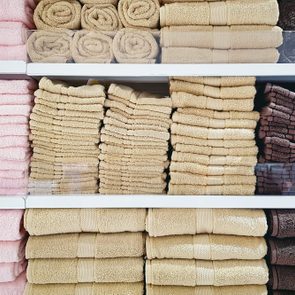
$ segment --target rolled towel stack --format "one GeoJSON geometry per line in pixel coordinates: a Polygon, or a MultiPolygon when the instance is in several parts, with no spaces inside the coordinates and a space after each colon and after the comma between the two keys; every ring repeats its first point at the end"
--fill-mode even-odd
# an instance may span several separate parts
{"type": "Polygon", "coordinates": [[[253,195],[255,191],[256,178],[254,172],[254,168],[257,162],[257,149],[255,139],[255,128],[260,115],[253,111],[255,92],[255,78],[249,77],[173,77],[170,82],[170,90],[173,106],[176,110],[172,116],[171,139],[173,148],[170,172],[169,194],[216,195],[253,195]]]}
{"type": "Polygon", "coordinates": [[[270,277],[269,286],[273,294],[277,295],[294,294],[295,290],[295,254],[295,210],[289,209],[291,210],[270,210],[267,212],[268,220],[270,226],[269,231],[270,238],[268,239],[269,251],[268,257],[270,265],[270,277]]]}
{"type": "Polygon", "coordinates": [[[160,10],[161,37],[162,57],[162,63],[274,63],[278,61],[279,55],[276,48],[282,44],[282,30],[276,26],[279,15],[279,11],[277,0],[258,0],[254,1],[242,0],[227,0],[217,1],[189,0],[185,1],[179,0],[162,0],[163,5],[160,10]]]}
{"type": "Polygon", "coordinates": [[[168,168],[168,157],[167,153],[168,149],[169,131],[171,121],[170,117],[172,110],[172,105],[171,98],[162,98],[156,95],[143,92],[138,92],[127,86],[113,84],[109,86],[108,97],[105,102],[105,106],[107,109],[101,134],[100,155],[100,166],[99,170],[100,186],[99,190],[101,194],[165,194],[166,184],[166,176],[165,169],[168,168]]]}
{"type": "Polygon", "coordinates": [[[35,104],[30,119],[30,124],[33,153],[31,164],[30,182],[29,185],[31,194],[79,194],[96,193],[98,189],[98,174],[100,129],[104,113],[103,107],[105,98],[104,86],[98,85],[89,85],[76,87],[70,86],[64,83],[50,80],[46,78],[42,78],[39,84],[39,88],[35,93],[35,104]]]}
{"type": "Polygon", "coordinates": [[[0,195],[26,195],[28,186],[28,177],[29,163],[31,155],[31,150],[29,140],[29,116],[31,111],[34,98],[33,93],[36,87],[36,83],[32,80],[0,80],[0,195]]]}
{"type": "Polygon", "coordinates": [[[26,269],[27,263],[25,259],[25,253],[26,233],[23,226],[23,218],[24,210],[0,210],[0,225],[1,229],[0,236],[0,293],[4,294],[23,295],[26,282],[26,269]]]}
{"type": "Polygon", "coordinates": [[[144,291],[144,267],[145,237],[144,233],[146,213],[146,209],[47,209],[33,209],[26,211],[25,220],[25,226],[30,235],[26,249],[26,256],[29,260],[28,265],[28,282],[25,293],[27,295],[45,295],[53,294],[57,295],[74,294],[94,294],[107,295],[111,294],[130,295],[142,295],[144,291]]]}
{"type": "Polygon", "coordinates": [[[267,252],[266,242],[263,237],[267,230],[266,214],[261,210],[200,209],[149,209],[147,218],[146,229],[148,233],[147,244],[146,278],[147,288],[147,295],[162,295],[225,294],[246,295],[250,294],[261,295],[267,295],[266,284],[268,280],[268,268],[264,258],[267,252]]]}

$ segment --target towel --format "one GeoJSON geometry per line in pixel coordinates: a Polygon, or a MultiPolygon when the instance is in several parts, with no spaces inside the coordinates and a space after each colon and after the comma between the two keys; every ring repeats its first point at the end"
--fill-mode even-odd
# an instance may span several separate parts
{"type": "Polygon", "coordinates": [[[151,32],[147,31],[142,31],[130,28],[128,28],[119,30],[114,38],[113,43],[113,49],[116,60],[120,63],[155,63],[159,52],[159,47],[154,37],[151,32]]]}
{"type": "Polygon", "coordinates": [[[295,291],[295,283],[294,279],[295,273],[295,267],[291,266],[271,266],[270,271],[270,279],[268,284],[271,290],[284,290],[295,291]]]}
{"type": "Polygon", "coordinates": [[[263,210],[231,209],[149,209],[148,212],[146,224],[146,229],[150,236],[182,235],[187,234],[193,235],[202,233],[247,236],[264,236],[267,230],[266,216],[263,210]]]}
{"type": "Polygon", "coordinates": [[[26,46],[24,45],[19,45],[15,46],[0,46],[0,60],[15,60],[26,61],[27,59],[26,46]]]}
{"type": "MultiPolygon", "coordinates": [[[[32,103],[34,100],[34,96],[30,94],[17,94],[19,95],[11,94],[2,94],[1,97],[0,101],[0,105],[19,105],[32,104],[32,103]]],[[[1,121],[0,124],[1,126],[1,121]]]]}
{"type": "Polygon", "coordinates": [[[14,46],[21,45],[25,44],[26,40],[26,26],[21,22],[14,22],[6,21],[4,22],[0,21],[0,46],[14,46]]]}
{"type": "Polygon", "coordinates": [[[156,260],[148,260],[146,264],[146,283],[155,285],[192,286],[190,287],[211,285],[214,286],[249,285],[265,285],[268,281],[268,268],[266,262],[263,260],[234,260],[216,261],[194,260],[170,259],[156,260]]]}
{"type": "Polygon", "coordinates": [[[22,225],[22,222],[24,210],[0,210],[0,226],[3,230],[0,231],[0,241],[14,241],[19,240],[23,238],[25,234],[25,232],[22,225]]]}
{"type": "Polygon", "coordinates": [[[20,274],[25,271],[27,264],[25,260],[18,262],[4,263],[0,263],[0,282],[10,282],[15,281],[20,274]]]}
{"type": "MultiPolygon", "coordinates": [[[[0,80],[0,94],[32,94],[34,90],[35,90],[37,85],[36,81],[32,80],[0,80]]],[[[11,114],[7,114],[5,115],[9,115],[11,114]]]]}
{"type": "Polygon", "coordinates": [[[26,283],[26,273],[25,271],[17,277],[16,280],[10,282],[6,282],[0,283],[0,295],[23,295],[26,283]]]}
{"type": "MultiPolygon", "coordinates": [[[[14,115],[16,116],[0,116],[0,125],[5,124],[27,124],[28,122],[28,118],[24,116],[18,116],[14,115]]],[[[1,146],[1,142],[0,144],[1,146]]]]}
{"type": "Polygon", "coordinates": [[[295,20],[293,15],[294,7],[294,2],[291,0],[280,0],[278,1],[279,5],[279,8],[280,12],[278,25],[284,30],[286,31],[290,31],[294,30],[295,26],[295,20]]]}
{"type": "Polygon", "coordinates": [[[118,0],[80,0],[81,3],[86,4],[110,4],[117,5],[118,0]]]}
{"type": "Polygon", "coordinates": [[[283,34],[283,45],[279,48],[280,54],[279,64],[280,63],[293,63],[295,59],[294,44],[294,40],[292,37],[292,31],[284,31],[283,34]]]}
{"type": "Polygon", "coordinates": [[[295,239],[278,239],[272,238],[268,240],[269,249],[269,253],[270,263],[273,265],[286,265],[295,266],[295,257],[294,253],[295,245],[295,239]]]}
{"type": "Polygon", "coordinates": [[[28,263],[27,275],[29,283],[38,284],[49,284],[60,283],[58,284],[70,283],[74,284],[81,283],[90,283],[94,282],[99,283],[129,283],[142,282],[144,279],[143,269],[144,265],[144,258],[114,258],[112,259],[30,259],[28,263]]]}
{"type": "Polygon", "coordinates": [[[13,241],[0,241],[0,263],[4,263],[21,262],[25,257],[25,252],[26,238],[24,238],[19,240],[13,241]]]}
{"type": "Polygon", "coordinates": [[[76,0],[66,0],[68,1],[60,0],[41,0],[38,4],[34,11],[34,22],[38,30],[44,30],[55,31],[59,29],[70,29],[74,30],[80,28],[81,10],[81,4],[76,0]]]}

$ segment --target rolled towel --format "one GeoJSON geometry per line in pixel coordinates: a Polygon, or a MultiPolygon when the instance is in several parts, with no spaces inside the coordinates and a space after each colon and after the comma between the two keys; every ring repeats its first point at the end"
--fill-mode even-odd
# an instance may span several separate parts
{"type": "Polygon", "coordinates": [[[71,51],[73,58],[76,63],[111,63],[114,59],[112,47],[112,38],[102,33],[98,32],[83,30],[81,30],[76,32],[72,41],[71,46],[71,51]]]}
{"type": "Polygon", "coordinates": [[[117,5],[118,1],[119,0],[80,0],[81,3],[86,4],[110,4],[117,5]]]}
{"type": "Polygon", "coordinates": [[[290,238],[288,239],[278,239],[272,238],[268,240],[269,250],[270,263],[273,265],[286,265],[295,266],[295,239],[290,238]]]}
{"type": "Polygon", "coordinates": [[[44,30],[55,31],[58,29],[69,29],[74,30],[80,28],[81,10],[81,4],[76,0],[41,0],[38,4],[34,11],[34,21],[36,26],[38,30],[44,30]]]}
{"type": "Polygon", "coordinates": [[[118,4],[118,8],[119,16],[125,28],[131,27],[136,28],[144,27],[142,28],[157,28],[158,26],[160,15],[160,5],[158,0],[120,0],[118,4]]]}
{"type": "Polygon", "coordinates": [[[146,284],[173,286],[191,286],[189,287],[210,285],[213,286],[225,286],[248,285],[265,285],[268,281],[268,268],[265,260],[234,260],[216,261],[194,260],[170,259],[158,259],[154,260],[148,260],[146,264],[146,284]]]}
{"type": "Polygon", "coordinates": [[[294,2],[291,0],[280,0],[278,1],[279,5],[279,8],[280,12],[278,25],[284,30],[289,31],[291,31],[295,29],[295,21],[293,13],[294,11],[294,2]]]}
{"type": "Polygon", "coordinates": [[[293,266],[271,266],[270,271],[270,279],[268,284],[271,290],[282,290],[295,291],[295,282],[294,278],[295,274],[295,267],[293,266]]]}
{"type": "Polygon", "coordinates": [[[25,44],[26,40],[26,26],[21,22],[12,22],[6,21],[8,22],[0,22],[0,46],[14,46],[21,45],[25,44]]]}
{"type": "Polygon", "coordinates": [[[17,277],[14,281],[0,283],[0,292],[4,295],[8,295],[13,294],[18,295],[22,295],[24,292],[25,287],[26,283],[26,271],[25,271],[17,277]]]}

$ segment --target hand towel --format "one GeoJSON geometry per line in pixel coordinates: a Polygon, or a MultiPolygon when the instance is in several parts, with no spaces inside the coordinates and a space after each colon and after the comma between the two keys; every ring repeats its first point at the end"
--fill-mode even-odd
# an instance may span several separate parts
{"type": "Polygon", "coordinates": [[[278,239],[272,238],[268,240],[269,249],[269,253],[270,263],[273,265],[286,265],[295,266],[295,254],[294,256],[295,250],[294,252],[295,246],[295,239],[278,239]]]}
{"type": "Polygon", "coordinates": [[[119,16],[125,28],[131,27],[136,28],[157,28],[159,23],[160,15],[160,5],[158,0],[120,0],[118,4],[118,8],[119,16]]]}
{"type": "Polygon", "coordinates": [[[60,0],[41,0],[38,4],[34,11],[34,22],[38,30],[42,30],[55,31],[59,29],[67,29],[74,30],[80,28],[81,10],[81,4],[76,0],[66,0],[68,1],[60,0]]]}
{"type": "Polygon", "coordinates": [[[143,269],[144,265],[144,258],[114,258],[112,259],[30,259],[28,263],[27,275],[29,283],[38,284],[70,283],[74,284],[81,283],[89,283],[93,282],[100,283],[129,283],[142,282],[144,279],[143,269]]]}
{"type": "Polygon", "coordinates": [[[18,262],[4,263],[0,263],[0,282],[10,282],[15,281],[20,274],[25,271],[26,267],[27,264],[25,260],[18,262]]]}
{"type": "Polygon", "coordinates": [[[295,273],[295,267],[291,266],[271,266],[270,271],[270,279],[268,284],[271,289],[274,290],[282,290],[295,291],[295,283],[294,279],[295,273]]]}
{"type": "Polygon", "coordinates": [[[0,295],[23,295],[26,283],[26,273],[25,271],[17,277],[16,280],[10,282],[6,282],[0,283],[0,295]]]}
{"type": "Polygon", "coordinates": [[[283,30],[290,31],[294,30],[295,26],[295,22],[293,14],[294,8],[294,2],[291,0],[279,0],[278,2],[280,11],[279,20],[278,24],[283,30]]]}
{"type": "Polygon", "coordinates": [[[19,240],[13,241],[0,241],[0,263],[7,263],[20,262],[24,260],[25,256],[25,251],[26,239],[24,238],[19,240]]]}
{"type": "Polygon", "coordinates": [[[16,116],[0,116],[0,125],[5,124],[27,124],[28,122],[28,118],[24,116],[18,116],[14,115],[16,116]]]}
{"type": "Polygon", "coordinates": [[[0,195],[3,196],[26,196],[28,193],[28,189],[26,188],[0,188],[0,195]]]}
{"type": "Polygon", "coordinates": [[[34,80],[30,79],[32,80],[0,80],[0,94],[32,94],[32,92],[37,88],[37,84],[34,80]]]}
{"type": "Polygon", "coordinates": [[[25,44],[26,40],[26,26],[21,22],[16,22],[6,21],[4,22],[0,21],[0,46],[14,46],[21,45],[25,44]]]}
{"type": "Polygon", "coordinates": [[[24,116],[28,117],[31,111],[32,107],[29,105],[0,105],[0,115],[11,116],[24,116]]]}
{"type": "Polygon", "coordinates": [[[147,31],[142,31],[135,29],[129,28],[119,30],[114,38],[113,43],[113,49],[116,60],[120,63],[155,63],[159,52],[159,47],[154,37],[151,32],[147,31]]]}
{"type": "Polygon", "coordinates": [[[24,45],[19,45],[15,46],[0,46],[0,60],[15,60],[26,61],[27,59],[26,46],[24,45]]]}
{"type": "Polygon", "coordinates": [[[208,286],[255,285],[265,285],[268,281],[268,268],[266,262],[263,260],[235,260],[215,261],[193,260],[171,259],[159,259],[157,260],[148,260],[146,264],[146,283],[155,285],[192,286],[208,286]]]}
{"type": "Polygon", "coordinates": [[[247,236],[264,236],[267,230],[266,216],[263,210],[231,209],[149,209],[148,212],[146,224],[146,229],[150,236],[182,235],[187,234],[193,235],[202,233],[215,234],[247,236]]]}
{"type": "Polygon", "coordinates": [[[3,136],[2,138],[1,136],[0,148],[3,152],[2,148],[6,148],[11,147],[20,148],[20,147],[24,148],[28,148],[30,147],[29,143],[28,138],[27,136],[3,136]]]}
{"type": "Polygon", "coordinates": [[[25,210],[0,210],[0,226],[3,230],[0,231],[0,241],[14,241],[22,239],[25,233],[24,229],[23,228],[22,222],[24,211],[25,210]]]}
{"type": "MultiPolygon", "coordinates": [[[[32,104],[32,103],[34,100],[34,96],[30,94],[21,94],[17,95],[13,94],[3,94],[2,96],[1,94],[0,105],[19,105],[32,104]]],[[[0,123],[1,125],[1,121],[0,123]]]]}

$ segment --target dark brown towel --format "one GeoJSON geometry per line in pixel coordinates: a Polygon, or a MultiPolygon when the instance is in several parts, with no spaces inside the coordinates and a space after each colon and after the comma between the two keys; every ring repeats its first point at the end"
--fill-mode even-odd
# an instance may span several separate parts
{"type": "Polygon", "coordinates": [[[276,295],[295,295],[295,291],[291,291],[277,290],[279,291],[275,291],[271,294],[276,295]]]}
{"type": "Polygon", "coordinates": [[[284,265],[295,266],[295,240],[294,238],[282,239],[272,238],[268,240],[269,250],[269,255],[270,263],[273,265],[284,265]]]}
{"type": "Polygon", "coordinates": [[[295,291],[295,267],[289,266],[272,266],[270,269],[270,276],[269,285],[272,290],[284,290],[295,291]]]}
{"type": "Polygon", "coordinates": [[[280,86],[275,85],[270,83],[268,83],[265,88],[265,94],[269,94],[273,93],[281,95],[283,97],[289,98],[291,100],[295,100],[295,93],[287,89],[280,86]]]}
{"type": "Polygon", "coordinates": [[[294,32],[292,31],[286,31],[284,32],[283,33],[283,44],[279,49],[280,54],[279,63],[294,63],[295,61],[295,43],[294,32]]]}
{"type": "Polygon", "coordinates": [[[291,238],[295,237],[295,209],[277,209],[279,210],[272,209],[274,210],[269,210],[267,211],[267,215],[269,227],[269,232],[272,237],[283,238],[291,238]]]}
{"type": "Polygon", "coordinates": [[[294,0],[279,0],[279,7],[280,13],[278,25],[284,30],[294,30],[295,28],[295,4],[294,0]]]}

